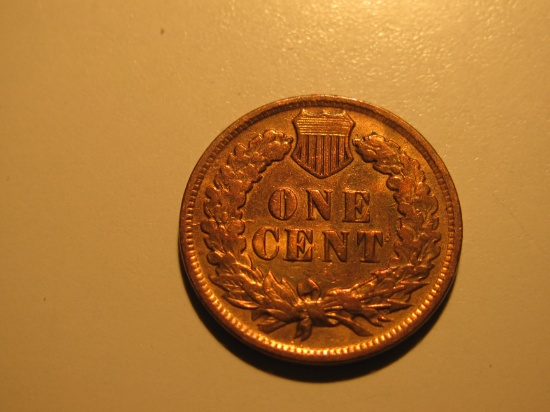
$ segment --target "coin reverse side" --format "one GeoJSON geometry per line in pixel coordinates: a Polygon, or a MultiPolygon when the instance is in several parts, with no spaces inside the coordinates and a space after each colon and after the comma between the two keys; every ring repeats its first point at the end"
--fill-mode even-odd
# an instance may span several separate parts
{"type": "Polygon", "coordinates": [[[444,163],[419,132],[392,113],[367,103],[340,97],[314,95],[285,99],[262,107],[240,118],[216,138],[200,159],[191,176],[183,199],[180,223],[180,248],[186,271],[197,294],[210,313],[228,330],[242,341],[269,355],[296,362],[315,364],[347,362],[379,353],[408,337],[424,323],[445,297],[454,279],[462,240],[461,214],[456,190],[444,163]]]}

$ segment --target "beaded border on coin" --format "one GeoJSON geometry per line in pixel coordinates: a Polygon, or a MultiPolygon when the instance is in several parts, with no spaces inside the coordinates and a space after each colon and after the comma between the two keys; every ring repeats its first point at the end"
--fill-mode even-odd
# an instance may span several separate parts
{"type": "Polygon", "coordinates": [[[220,323],[241,340],[273,356],[293,361],[314,364],[339,363],[358,359],[378,353],[395,345],[421,326],[443,300],[454,278],[458,261],[462,236],[462,226],[460,208],[457,195],[452,181],[443,163],[433,149],[415,129],[388,111],[366,103],[351,99],[332,96],[315,95],[284,99],[259,108],[240,119],[224,131],[209,147],[197,165],[189,181],[182,204],[180,227],[180,244],[183,260],[194,288],[209,311],[220,323]],[[378,337],[366,338],[359,344],[323,349],[315,349],[277,342],[262,333],[247,326],[226,309],[211,288],[208,278],[202,271],[197,260],[192,230],[194,223],[193,214],[199,189],[208,170],[224,148],[238,135],[257,122],[280,112],[309,107],[335,107],[362,113],[390,126],[415,147],[428,163],[445,197],[445,208],[448,224],[448,242],[442,269],[433,287],[424,300],[408,318],[394,326],[378,337]]]}

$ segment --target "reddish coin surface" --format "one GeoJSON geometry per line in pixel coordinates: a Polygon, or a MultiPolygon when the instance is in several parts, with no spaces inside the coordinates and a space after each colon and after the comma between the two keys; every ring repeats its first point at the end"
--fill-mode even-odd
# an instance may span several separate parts
{"type": "Polygon", "coordinates": [[[267,354],[290,361],[311,364],[327,364],[353,361],[382,352],[403,340],[419,328],[441,303],[454,280],[462,239],[462,223],[458,197],[450,175],[436,152],[415,129],[392,113],[368,103],[341,97],[314,95],[285,99],[263,106],[240,118],[216,138],[200,159],[191,176],[184,195],[180,219],[180,249],[187,274],[197,294],[210,313],[230,332],[245,343],[267,354]]]}

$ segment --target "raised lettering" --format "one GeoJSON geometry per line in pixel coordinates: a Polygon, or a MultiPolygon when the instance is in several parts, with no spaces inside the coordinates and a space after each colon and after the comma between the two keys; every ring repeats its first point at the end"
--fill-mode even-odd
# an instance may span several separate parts
{"type": "Polygon", "coordinates": [[[324,262],[331,262],[330,253],[330,249],[332,248],[338,258],[342,262],[347,261],[347,239],[350,231],[341,231],[341,239],[336,231],[332,230],[323,231],[324,241],[324,262]]]}
{"type": "Polygon", "coordinates": [[[312,261],[313,237],[313,231],[310,229],[284,229],[287,233],[287,251],[285,260],[290,261],[312,261]]]}
{"type": "Polygon", "coordinates": [[[291,189],[287,188],[281,188],[274,191],[270,197],[268,204],[268,208],[272,216],[279,220],[287,220],[291,218],[296,211],[297,207],[297,198],[295,194],[291,189]]]}
{"type": "Polygon", "coordinates": [[[370,195],[367,191],[352,191],[344,190],[344,209],[345,209],[343,222],[347,222],[368,223],[370,220],[370,211],[369,207],[370,195]]]}
{"type": "Polygon", "coordinates": [[[279,242],[279,229],[270,227],[261,227],[253,236],[252,243],[253,249],[257,256],[264,260],[270,260],[274,259],[277,255],[279,251],[278,240],[279,242]],[[267,253],[267,234],[270,233],[275,241],[277,242],[273,252],[270,254],[267,253]]]}
{"type": "Polygon", "coordinates": [[[357,245],[359,246],[364,243],[363,255],[360,260],[367,263],[376,263],[380,262],[379,258],[376,253],[379,248],[375,247],[377,243],[381,248],[383,245],[383,237],[381,231],[373,231],[359,230],[357,234],[357,245]]]}
{"type": "Polygon", "coordinates": [[[308,195],[308,215],[307,220],[314,220],[314,209],[316,209],[323,218],[325,220],[330,220],[331,216],[331,200],[332,190],[323,190],[325,194],[324,197],[319,190],[306,190],[308,195]]]}

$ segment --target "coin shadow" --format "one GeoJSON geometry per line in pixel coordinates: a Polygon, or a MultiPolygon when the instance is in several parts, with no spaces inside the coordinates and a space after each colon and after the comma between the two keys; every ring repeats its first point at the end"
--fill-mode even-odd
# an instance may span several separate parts
{"type": "Polygon", "coordinates": [[[251,348],[233,336],[214,319],[200,301],[187,275],[185,268],[180,258],[180,266],[185,288],[195,312],[212,335],[229,351],[243,361],[264,372],[292,380],[310,382],[325,383],[348,380],[373,373],[397,361],[420,343],[436,323],[450,298],[454,287],[454,282],[446,297],[430,318],[412,335],[397,345],[377,355],[357,362],[333,365],[306,365],[286,361],[269,356],[251,348]]]}

